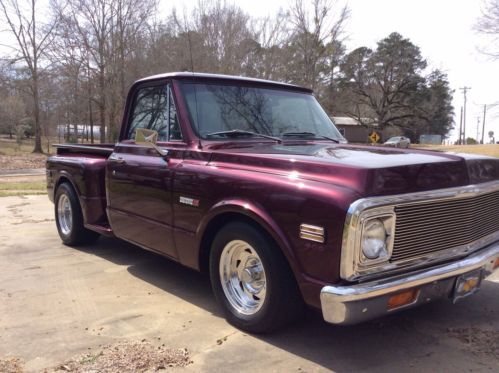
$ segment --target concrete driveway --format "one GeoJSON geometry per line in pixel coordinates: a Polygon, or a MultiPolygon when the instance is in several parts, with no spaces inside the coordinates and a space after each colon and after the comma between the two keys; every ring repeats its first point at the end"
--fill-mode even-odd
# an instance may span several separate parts
{"type": "Polygon", "coordinates": [[[437,371],[499,371],[499,275],[485,282],[479,294],[454,305],[448,302],[440,302],[357,326],[336,327],[325,324],[317,313],[311,311],[304,320],[272,335],[253,336],[234,329],[222,318],[211,294],[208,277],[116,239],[100,239],[97,244],[80,248],[72,248],[62,245],[57,234],[53,217],[53,206],[45,196],[0,197],[0,357],[14,356],[24,360],[26,371],[39,371],[47,367],[54,367],[71,357],[89,351],[96,351],[101,346],[123,340],[146,340],[173,348],[187,348],[193,361],[189,366],[172,370],[229,372],[240,371],[310,372],[334,370],[340,372],[437,371]]]}

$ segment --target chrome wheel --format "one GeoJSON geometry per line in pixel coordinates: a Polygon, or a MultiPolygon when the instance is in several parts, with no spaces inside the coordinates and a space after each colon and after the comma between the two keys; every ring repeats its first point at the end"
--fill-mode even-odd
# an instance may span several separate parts
{"type": "Polygon", "coordinates": [[[57,207],[57,219],[59,224],[60,230],[64,235],[69,235],[71,232],[73,224],[72,210],[70,200],[66,194],[61,194],[58,200],[57,207]]]}
{"type": "Polygon", "coordinates": [[[261,308],[265,301],[266,295],[266,281],[265,272],[262,261],[252,246],[246,242],[241,240],[234,240],[227,243],[223,249],[220,257],[219,266],[220,279],[223,291],[231,306],[240,313],[246,315],[252,315],[258,312],[261,308]]]}

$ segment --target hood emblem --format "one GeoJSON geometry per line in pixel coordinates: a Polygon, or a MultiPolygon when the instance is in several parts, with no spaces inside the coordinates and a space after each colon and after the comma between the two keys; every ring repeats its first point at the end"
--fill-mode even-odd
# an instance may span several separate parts
{"type": "Polygon", "coordinates": [[[179,202],[182,204],[191,205],[189,206],[199,207],[200,200],[182,196],[179,197],[179,202]]]}

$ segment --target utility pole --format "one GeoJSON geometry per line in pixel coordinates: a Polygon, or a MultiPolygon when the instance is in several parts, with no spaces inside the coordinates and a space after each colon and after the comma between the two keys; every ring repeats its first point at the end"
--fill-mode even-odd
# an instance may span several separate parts
{"type": "Polygon", "coordinates": [[[486,123],[486,119],[487,111],[489,111],[495,107],[499,105],[499,102],[494,102],[496,103],[477,104],[475,102],[475,105],[483,106],[483,110],[482,127],[481,143],[483,144],[485,143],[484,139],[486,131],[485,129],[486,123]]]}
{"type": "Polygon", "coordinates": [[[486,116],[487,104],[484,104],[483,120],[482,123],[482,132],[481,143],[484,144],[485,144],[484,142],[485,124],[486,116]]]}
{"type": "Polygon", "coordinates": [[[480,144],[479,137],[479,132],[480,118],[481,117],[477,116],[477,137],[476,135],[477,144],[480,144]]]}
{"type": "Polygon", "coordinates": [[[467,95],[467,91],[471,89],[471,87],[467,87],[465,86],[460,88],[458,88],[462,91],[463,91],[464,102],[463,119],[463,134],[464,144],[466,144],[466,113],[467,95]]]}
{"type": "Polygon", "coordinates": [[[463,145],[463,140],[462,136],[463,132],[463,107],[461,107],[460,112],[460,122],[459,135],[459,139],[458,143],[459,145],[463,145]]]}

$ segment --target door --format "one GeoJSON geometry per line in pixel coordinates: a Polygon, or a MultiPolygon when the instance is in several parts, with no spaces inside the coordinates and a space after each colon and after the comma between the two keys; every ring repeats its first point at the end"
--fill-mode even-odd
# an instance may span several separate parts
{"type": "Polygon", "coordinates": [[[175,168],[182,162],[183,148],[182,137],[170,85],[159,85],[140,87],[136,90],[125,136],[108,159],[106,170],[107,210],[112,228],[116,236],[146,248],[174,258],[178,257],[174,244],[172,228],[172,190],[175,168]],[[150,147],[134,144],[135,131],[138,127],[158,131],[158,146],[169,151],[167,156],[160,155],[158,151],[150,147]]]}

